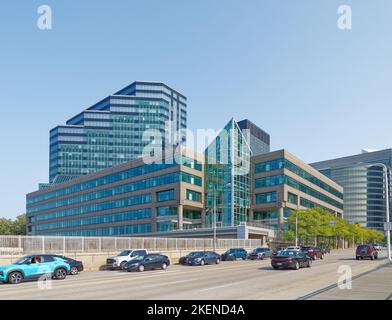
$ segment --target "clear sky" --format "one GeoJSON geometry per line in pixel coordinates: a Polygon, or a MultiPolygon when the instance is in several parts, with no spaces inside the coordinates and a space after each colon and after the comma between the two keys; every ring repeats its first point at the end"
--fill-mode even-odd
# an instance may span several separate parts
{"type": "Polygon", "coordinates": [[[357,0],[143,0],[44,0],[2,0],[0,6],[0,182],[0,216],[12,218],[25,211],[25,194],[36,189],[38,182],[48,182],[49,130],[103,98],[136,80],[162,81],[188,96],[188,124],[190,128],[220,128],[233,116],[237,119],[248,118],[271,134],[272,149],[286,148],[304,160],[310,162],[359,153],[362,148],[391,148],[392,87],[392,0],[361,1],[357,0]],[[49,4],[53,11],[53,30],[40,31],[37,26],[37,7],[43,4],[49,4]],[[337,26],[338,7],[344,4],[351,5],[353,15],[352,30],[341,31],[337,26]]]}

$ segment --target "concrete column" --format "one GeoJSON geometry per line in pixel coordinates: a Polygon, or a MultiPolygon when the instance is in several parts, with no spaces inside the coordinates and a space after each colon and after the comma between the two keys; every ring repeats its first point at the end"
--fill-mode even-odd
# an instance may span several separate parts
{"type": "Polygon", "coordinates": [[[178,206],[178,229],[181,230],[183,229],[183,206],[184,205],[180,204],[178,206]]]}
{"type": "Polygon", "coordinates": [[[280,207],[278,210],[278,223],[279,227],[282,227],[284,218],[284,211],[283,207],[280,207]]]}
{"type": "Polygon", "coordinates": [[[251,222],[253,222],[254,221],[253,216],[253,209],[251,208],[250,207],[249,212],[248,221],[251,222]]]}
{"type": "Polygon", "coordinates": [[[202,211],[201,217],[202,223],[202,227],[205,227],[206,225],[206,220],[205,222],[206,218],[206,212],[204,208],[202,211]]]}

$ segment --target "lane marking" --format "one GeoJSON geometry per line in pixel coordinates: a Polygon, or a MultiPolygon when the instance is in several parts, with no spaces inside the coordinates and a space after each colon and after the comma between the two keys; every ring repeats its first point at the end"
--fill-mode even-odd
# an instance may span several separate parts
{"type": "Polygon", "coordinates": [[[200,288],[199,292],[203,292],[207,291],[212,290],[223,288],[233,286],[240,284],[241,284],[250,280],[252,279],[247,279],[245,280],[244,280],[228,284],[224,285],[217,286],[201,289],[200,288]]]}

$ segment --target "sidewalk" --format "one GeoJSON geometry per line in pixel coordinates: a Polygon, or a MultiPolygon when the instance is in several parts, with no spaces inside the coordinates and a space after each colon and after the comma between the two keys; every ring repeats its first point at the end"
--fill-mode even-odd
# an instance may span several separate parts
{"type": "Polygon", "coordinates": [[[347,289],[343,290],[338,288],[337,285],[331,286],[309,295],[306,299],[311,300],[392,300],[392,263],[387,263],[356,277],[352,281],[352,290],[347,289]]]}

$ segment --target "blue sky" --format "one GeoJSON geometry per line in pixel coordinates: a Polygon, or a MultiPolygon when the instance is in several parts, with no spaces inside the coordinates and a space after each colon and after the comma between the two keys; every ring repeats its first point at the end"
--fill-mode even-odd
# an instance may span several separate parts
{"type": "Polygon", "coordinates": [[[272,149],[286,148],[304,160],[310,162],[358,153],[363,148],[391,148],[392,54],[392,2],[388,0],[358,1],[350,0],[236,0],[119,0],[105,1],[49,0],[41,1],[3,0],[0,7],[0,133],[2,138],[0,142],[0,216],[13,217],[25,211],[25,194],[36,189],[38,182],[48,182],[48,137],[50,129],[103,98],[135,80],[163,81],[188,96],[188,124],[191,129],[204,128],[220,129],[233,115],[236,119],[248,118],[271,134],[272,149]],[[49,4],[53,11],[53,31],[42,31],[37,28],[37,7],[43,4],[49,4]],[[337,28],[337,8],[343,4],[352,5],[353,27],[349,32],[337,28]]]}

